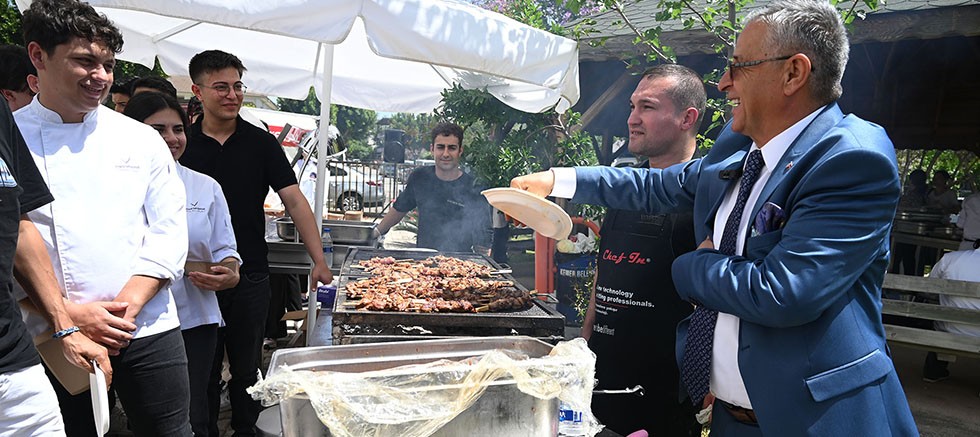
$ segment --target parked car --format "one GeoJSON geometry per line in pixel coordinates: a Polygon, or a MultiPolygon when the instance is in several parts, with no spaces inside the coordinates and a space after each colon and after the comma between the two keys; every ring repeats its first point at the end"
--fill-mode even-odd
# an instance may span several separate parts
{"type": "MultiPolygon", "coordinates": [[[[327,166],[331,176],[325,185],[327,191],[324,204],[329,209],[337,209],[343,211],[361,210],[365,207],[384,205],[386,198],[382,179],[380,176],[370,177],[360,169],[347,164],[339,163],[329,163],[327,166]]],[[[316,178],[316,160],[310,162],[308,167],[303,171],[303,176],[300,183],[301,189],[307,197],[312,199],[316,178]]]]}
{"type": "Polygon", "coordinates": [[[397,178],[398,181],[407,181],[408,176],[418,167],[414,164],[409,162],[397,164],[393,163],[381,163],[379,169],[381,175],[388,178],[397,178]]]}

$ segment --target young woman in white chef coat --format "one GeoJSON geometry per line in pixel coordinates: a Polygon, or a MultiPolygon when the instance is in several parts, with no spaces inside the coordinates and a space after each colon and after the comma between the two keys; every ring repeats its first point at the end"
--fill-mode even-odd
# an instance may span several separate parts
{"type": "MultiPolygon", "coordinates": [[[[190,380],[190,410],[192,430],[196,436],[207,435],[209,415],[217,415],[219,411],[209,411],[207,385],[216,347],[218,325],[223,323],[214,291],[232,288],[239,282],[238,266],[242,263],[237,248],[227,204],[219,184],[209,176],[188,169],[177,163],[177,172],[185,187],[187,198],[186,206],[189,242],[185,275],[171,287],[176,302],[187,355],[190,380]],[[223,264],[210,266],[199,264],[202,262],[223,264]]],[[[144,92],[131,97],[124,114],[151,126],[159,132],[166,142],[175,161],[182,155],[186,147],[185,129],[188,124],[187,116],[177,101],[171,96],[155,92],[144,92]]]]}

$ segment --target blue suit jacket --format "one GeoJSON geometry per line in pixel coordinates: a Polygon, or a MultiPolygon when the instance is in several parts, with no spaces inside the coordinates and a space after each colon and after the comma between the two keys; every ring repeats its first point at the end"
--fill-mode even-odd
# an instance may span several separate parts
{"type": "MultiPolygon", "coordinates": [[[[673,263],[673,277],[680,297],[740,318],[738,365],[763,434],[777,436],[851,436],[918,435],[887,348],[881,320],[880,288],[887,265],[889,233],[901,192],[893,145],[882,128],[851,115],[844,116],[836,104],[829,104],[800,135],[773,170],[756,204],[745,207],[753,219],[767,200],[781,206],[787,218],[784,228],[758,235],[748,232],[743,256],[731,257],[712,250],[699,250],[681,256],[673,263]]],[[[720,171],[739,169],[752,141],[725,128],[707,157],[661,170],[594,168],[578,168],[575,202],[601,204],[617,208],[667,212],[693,208],[698,244],[711,234],[716,212],[724,196],[737,180],[722,180],[720,171]]],[[[682,360],[687,323],[678,326],[677,360],[682,360]]]]}

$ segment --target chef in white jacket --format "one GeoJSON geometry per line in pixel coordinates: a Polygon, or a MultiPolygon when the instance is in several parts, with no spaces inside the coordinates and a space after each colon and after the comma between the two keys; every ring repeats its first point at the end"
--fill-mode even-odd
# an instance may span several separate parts
{"type": "Polygon", "coordinates": [[[241,263],[226,201],[220,186],[213,178],[181,166],[177,160],[185,151],[187,142],[185,130],[189,123],[186,114],[175,98],[159,92],[146,92],[133,95],[123,114],[153,127],[163,137],[177,166],[177,172],[185,186],[189,244],[184,276],[174,282],[172,289],[177,306],[187,356],[190,387],[190,410],[191,426],[195,436],[207,436],[210,415],[217,419],[218,411],[209,411],[207,391],[209,378],[216,351],[219,324],[224,326],[215,292],[233,287],[239,282],[238,268],[241,263]],[[217,261],[221,265],[210,265],[217,261]]]}
{"type": "MultiPolygon", "coordinates": [[[[39,0],[23,13],[23,28],[29,56],[38,71],[40,92],[32,102],[14,115],[36,164],[56,201],[29,213],[43,239],[72,316],[84,334],[111,350],[115,390],[126,412],[130,429],[137,435],[189,435],[188,380],[185,355],[176,307],[169,285],[180,274],[187,252],[187,232],[184,189],[173,161],[160,136],[153,129],[101,105],[113,84],[114,54],[122,49],[122,37],[115,25],[88,5],[74,0],[39,0]]],[[[58,385],[59,400],[68,435],[90,435],[95,430],[89,393],[72,397],[58,385]]]]}

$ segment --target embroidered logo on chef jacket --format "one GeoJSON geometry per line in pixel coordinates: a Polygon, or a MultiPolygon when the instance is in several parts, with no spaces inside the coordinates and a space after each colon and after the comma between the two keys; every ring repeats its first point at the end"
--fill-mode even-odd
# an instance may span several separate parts
{"type": "Polygon", "coordinates": [[[198,206],[199,202],[199,201],[192,202],[188,200],[188,202],[186,208],[185,208],[188,213],[200,213],[205,212],[208,210],[206,208],[198,206]]]}
{"type": "Polygon", "coordinates": [[[140,166],[136,163],[131,162],[131,156],[123,156],[115,166],[116,169],[131,171],[139,170],[140,166]]]}
{"type": "Polygon", "coordinates": [[[0,187],[10,188],[17,187],[17,183],[5,161],[0,157],[0,187]]]}

